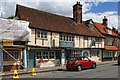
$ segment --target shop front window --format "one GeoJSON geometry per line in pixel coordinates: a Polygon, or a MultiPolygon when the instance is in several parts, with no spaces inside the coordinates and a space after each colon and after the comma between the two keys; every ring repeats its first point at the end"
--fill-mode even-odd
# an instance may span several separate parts
{"type": "Polygon", "coordinates": [[[55,51],[39,51],[35,52],[38,53],[36,55],[37,59],[55,59],[55,51]]]}
{"type": "Polygon", "coordinates": [[[11,57],[15,57],[13,58],[18,59],[20,55],[19,52],[20,51],[7,51],[7,53],[5,52],[3,52],[3,59],[6,60],[15,60],[11,57]],[[10,57],[10,55],[11,55],[11,56],[10,57]]]}

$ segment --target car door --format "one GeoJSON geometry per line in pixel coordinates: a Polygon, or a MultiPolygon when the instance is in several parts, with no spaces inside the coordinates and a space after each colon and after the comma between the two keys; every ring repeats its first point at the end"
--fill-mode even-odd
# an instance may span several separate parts
{"type": "Polygon", "coordinates": [[[93,61],[91,61],[87,56],[86,58],[88,59],[87,63],[87,67],[91,67],[93,65],[93,61]]]}
{"type": "Polygon", "coordinates": [[[84,68],[89,67],[90,63],[89,59],[87,57],[83,57],[82,59],[82,63],[84,68]]]}

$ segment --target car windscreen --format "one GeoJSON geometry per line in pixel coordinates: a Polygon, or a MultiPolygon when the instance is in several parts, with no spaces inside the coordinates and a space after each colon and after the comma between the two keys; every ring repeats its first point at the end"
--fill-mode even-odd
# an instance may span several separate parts
{"type": "Polygon", "coordinates": [[[82,58],[80,57],[72,57],[68,60],[82,60],[82,58]]]}

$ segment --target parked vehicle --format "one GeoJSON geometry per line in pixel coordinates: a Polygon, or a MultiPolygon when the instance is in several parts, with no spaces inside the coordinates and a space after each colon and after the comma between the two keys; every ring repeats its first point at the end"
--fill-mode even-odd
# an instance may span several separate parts
{"type": "Polygon", "coordinates": [[[119,53],[117,61],[118,59],[117,63],[118,61],[118,65],[120,65],[120,55],[119,53]]]}
{"type": "Polygon", "coordinates": [[[76,70],[80,71],[85,68],[94,68],[92,69],[96,68],[96,62],[89,59],[89,58],[85,56],[81,56],[79,57],[71,57],[67,62],[66,66],[67,70],[76,70]]]}

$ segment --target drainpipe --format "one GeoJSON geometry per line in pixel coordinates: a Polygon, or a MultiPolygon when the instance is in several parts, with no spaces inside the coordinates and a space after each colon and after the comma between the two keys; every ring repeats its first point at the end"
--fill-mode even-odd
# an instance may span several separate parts
{"type": "Polygon", "coordinates": [[[4,46],[0,46],[0,71],[2,74],[3,70],[3,54],[2,47],[4,46]]]}
{"type": "Polygon", "coordinates": [[[26,44],[23,51],[24,57],[24,68],[27,69],[27,46],[26,44]]]}
{"type": "Polygon", "coordinates": [[[64,65],[65,65],[65,50],[63,48],[61,51],[62,56],[61,54],[61,64],[64,65]]]}

